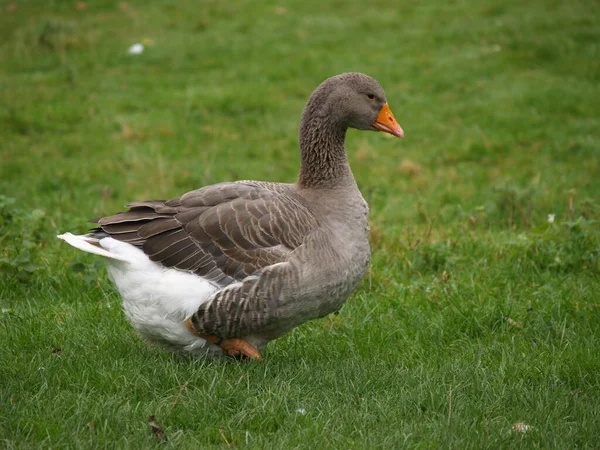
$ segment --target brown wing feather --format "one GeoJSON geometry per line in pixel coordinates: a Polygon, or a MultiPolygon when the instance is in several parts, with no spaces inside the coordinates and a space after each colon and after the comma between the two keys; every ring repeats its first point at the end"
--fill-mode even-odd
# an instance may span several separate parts
{"type": "Polygon", "coordinates": [[[291,251],[301,244],[305,236],[318,225],[313,215],[300,200],[286,191],[285,185],[255,182],[220,183],[187,193],[181,197],[166,201],[158,200],[130,203],[128,211],[94,220],[99,225],[98,229],[118,240],[129,242],[140,247],[151,259],[166,266],[192,271],[220,285],[226,285],[236,280],[240,280],[265,267],[285,260],[291,251]]]}
{"type": "Polygon", "coordinates": [[[168,231],[177,230],[181,229],[181,223],[172,216],[168,218],[157,218],[146,223],[138,227],[138,233],[141,238],[147,239],[154,236],[161,235],[168,231]]]}

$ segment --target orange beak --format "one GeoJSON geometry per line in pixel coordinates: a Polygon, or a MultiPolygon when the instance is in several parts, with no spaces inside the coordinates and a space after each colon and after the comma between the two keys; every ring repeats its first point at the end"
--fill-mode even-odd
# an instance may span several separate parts
{"type": "Polygon", "coordinates": [[[405,133],[397,122],[392,112],[387,103],[385,103],[381,109],[379,114],[376,120],[372,125],[379,130],[386,132],[398,137],[403,138],[405,133]]]}

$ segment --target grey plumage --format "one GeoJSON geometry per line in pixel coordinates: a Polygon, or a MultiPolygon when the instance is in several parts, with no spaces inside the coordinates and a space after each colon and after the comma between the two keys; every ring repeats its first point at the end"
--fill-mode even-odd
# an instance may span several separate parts
{"type": "Polygon", "coordinates": [[[379,83],[366,75],[353,73],[331,78],[322,83],[312,95],[303,112],[300,127],[301,166],[298,184],[285,184],[251,181],[221,183],[193,191],[171,200],[157,200],[129,203],[128,211],[94,220],[98,225],[95,235],[106,236],[138,246],[150,259],[166,266],[192,272],[221,287],[208,302],[202,304],[191,320],[196,331],[225,338],[255,336],[266,341],[273,339],[308,320],[326,315],[340,307],[366,272],[370,256],[367,214],[368,208],[358,189],[347,160],[344,143],[347,127],[375,130],[373,124],[386,101],[385,95],[379,83]]]}

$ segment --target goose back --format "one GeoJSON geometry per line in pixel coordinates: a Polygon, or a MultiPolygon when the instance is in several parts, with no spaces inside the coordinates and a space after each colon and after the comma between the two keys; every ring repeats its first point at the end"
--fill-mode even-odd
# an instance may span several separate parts
{"type": "Polygon", "coordinates": [[[164,265],[192,272],[219,286],[225,286],[235,281],[240,281],[262,268],[285,260],[288,254],[302,243],[306,235],[320,225],[301,196],[294,195],[292,185],[247,181],[217,184],[189,192],[181,197],[165,201],[155,200],[131,203],[127,205],[130,210],[92,221],[99,225],[94,231],[96,235],[107,236],[139,247],[154,261],[164,265]]]}

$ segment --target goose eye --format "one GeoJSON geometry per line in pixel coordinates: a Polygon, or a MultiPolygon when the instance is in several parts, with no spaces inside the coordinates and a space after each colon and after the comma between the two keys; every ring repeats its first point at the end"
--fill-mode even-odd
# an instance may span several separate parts
{"type": "Polygon", "coordinates": [[[374,94],[367,94],[367,97],[371,100],[373,100],[375,98],[374,94]]]}

